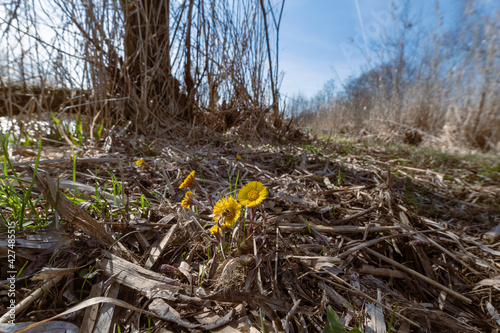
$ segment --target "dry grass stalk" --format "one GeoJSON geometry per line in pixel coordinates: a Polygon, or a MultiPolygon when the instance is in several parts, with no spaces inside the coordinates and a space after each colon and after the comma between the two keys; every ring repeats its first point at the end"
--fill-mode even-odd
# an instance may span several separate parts
{"type": "Polygon", "coordinates": [[[218,131],[227,130],[248,118],[248,114],[259,114],[258,118],[263,118],[272,105],[274,127],[281,129],[282,116],[279,112],[277,79],[279,75],[276,58],[266,60],[266,54],[273,52],[273,41],[278,47],[279,20],[263,27],[267,14],[276,17],[267,3],[258,4],[247,0],[197,2],[190,0],[184,5],[173,1],[153,0],[138,1],[116,0],[108,2],[83,1],[70,4],[57,0],[42,9],[36,4],[22,1],[5,4],[3,10],[9,14],[5,33],[0,37],[3,42],[18,45],[5,51],[6,63],[1,63],[6,72],[1,78],[2,92],[0,114],[7,115],[25,114],[30,119],[37,113],[55,112],[59,116],[70,112],[84,116],[84,126],[94,134],[97,125],[102,124],[107,128],[131,120],[134,134],[166,134],[178,125],[184,128],[188,124],[207,125],[218,131]],[[50,42],[39,36],[44,36],[46,31],[54,32],[55,36],[50,42]],[[53,13],[59,13],[57,21],[53,17],[53,13]],[[57,59],[43,62],[39,59],[57,59]],[[263,46],[266,39],[267,49],[263,46]]]}

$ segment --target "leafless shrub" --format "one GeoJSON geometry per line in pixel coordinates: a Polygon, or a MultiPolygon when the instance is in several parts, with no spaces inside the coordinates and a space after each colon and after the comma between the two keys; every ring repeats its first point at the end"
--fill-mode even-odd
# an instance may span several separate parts
{"type": "MultiPolygon", "coordinates": [[[[0,113],[12,115],[20,112],[26,103],[20,96],[24,94],[41,99],[47,98],[46,88],[68,93],[63,103],[40,103],[44,110],[63,111],[71,95],[81,95],[83,99],[74,102],[71,106],[82,105],[79,109],[94,121],[104,121],[108,127],[117,121],[132,120],[137,130],[153,134],[179,120],[191,122],[202,109],[210,113],[229,112],[235,118],[244,111],[263,110],[270,106],[277,111],[277,87],[278,77],[277,58],[272,57],[274,40],[277,44],[281,13],[275,14],[276,4],[269,1],[258,3],[246,0],[230,1],[111,0],[106,2],[91,0],[76,2],[53,0],[42,7],[38,2],[14,1],[3,5],[2,10],[6,19],[1,22],[3,33],[0,40],[8,46],[2,65],[2,85],[3,93],[0,113]],[[39,93],[31,91],[29,87],[38,87],[39,93]],[[23,93],[13,94],[16,88],[23,93]]],[[[274,112],[275,121],[282,116],[274,112]]]]}

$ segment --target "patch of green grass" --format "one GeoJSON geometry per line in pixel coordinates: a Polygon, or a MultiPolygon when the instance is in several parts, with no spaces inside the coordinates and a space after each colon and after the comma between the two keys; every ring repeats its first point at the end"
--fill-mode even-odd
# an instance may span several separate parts
{"type": "Polygon", "coordinates": [[[346,156],[352,154],[356,152],[355,147],[353,142],[349,140],[345,140],[341,142],[342,144],[340,151],[341,156],[346,156]]]}
{"type": "Polygon", "coordinates": [[[84,134],[83,121],[81,115],[76,115],[73,121],[65,121],[58,118],[51,112],[50,115],[54,124],[55,132],[57,133],[56,140],[64,141],[65,136],[70,140],[73,145],[78,146],[83,146],[85,142],[84,138],[84,134]]]}
{"type": "Polygon", "coordinates": [[[38,226],[42,223],[35,207],[41,198],[36,199],[32,199],[31,195],[35,182],[35,178],[38,168],[41,152],[42,145],[40,140],[39,148],[33,171],[33,176],[30,182],[21,178],[22,174],[17,174],[9,158],[8,150],[9,132],[4,136],[0,135],[0,143],[3,153],[3,161],[2,170],[3,176],[0,176],[0,204],[11,212],[10,219],[6,221],[9,225],[14,221],[16,230],[23,230],[24,227],[32,225],[38,226]],[[23,183],[29,183],[27,190],[23,183]],[[12,172],[12,175],[9,174],[9,168],[12,172]]]}
{"type": "Polygon", "coordinates": [[[421,148],[411,145],[396,142],[364,141],[357,145],[350,137],[338,134],[328,137],[328,142],[332,142],[337,145],[335,154],[342,156],[348,156],[351,154],[370,154],[373,149],[377,150],[377,159],[382,160],[392,160],[393,164],[400,166],[417,168],[426,170],[428,169],[445,174],[445,180],[453,181],[456,177],[473,184],[480,185],[500,181],[500,155],[478,153],[470,154],[463,154],[447,152],[432,148],[421,148]]]}
{"type": "Polygon", "coordinates": [[[499,163],[488,165],[484,165],[480,170],[481,175],[486,178],[489,178],[495,181],[500,181],[500,161],[497,162],[499,163]]]}
{"type": "Polygon", "coordinates": [[[319,153],[322,146],[317,147],[319,146],[312,144],[304,144],[306,145],[302,145],[301,148],[305,149],[309,152],[313,154],[317,154],[319,153]]]}
{"type": "Polygon", "coordinates": [[[111,178],[112,188],[112,193],[114,196],[114,204],[119,207],[119,204],[118,197],[121,195],[119,194],[123,194],[123,188],[121,183],[119,182],[114,174],[108,171],[107,172],[111,178]]]}
{"type": "Polygon", "coordinates": [[[425,169],[431,169],[437,171],[441,171],[445,173],[452,173],[458,176],[465,170],[470,169],[478,171],[486,176],[500,177],[500,157],[486,154],[470,154],[466,155],[454,153],[446,152],[430,148],[420,148],[409,145],[401,144],[390,144],[385,146],[389,153],[394,159],[398,158],[407,162],[401,165],[425,169]]]}
{"type": "Polygon", "coordinates": [[[84,195],[76,188],[70,190],[66,190],[64,194],[69,200],[85,209],[90,214],[94,216],[100,216],[109,219],[118,219],[129,209],[133,212],[139,212],[142,216],[151,206],[149,200],[141,193],[137,198],[128,202],[128,208],[127,206],[122,198],[122,185],[117,179],[115,175],[110,172],[107,173],[110,175],[110,181],[105,182],[101,189],[98,182],[95,183],[95,189],[90,199],[84,199],[84,195]],[[110,186],[113,197],[111,201],[108,196],[104,195],[110,186]]]}
{"type": "Polygon", "coordinates": [[[20,135],[21,137],[19,141],[19,144],[22,146],[31,146],[35,144],[36,144],[36,140],[34,140],[27,134],[29,133],[21,133],[20,135]]]}
{"type": "MultiPolygon", "coordinates": [[[[354,141],[350,137],[340,134],[328,133],[328,138],[323,135],[319,135],[318,137],[326,142],[336,144],[336,149],[335,154],[338,154],[342,156],[346,156],[356,152],[356,147],[354,141]]],[[[321,144],[321,148],[324,149],[327,147],[322,145],[321,144]]],[[[331,153],[333,152],[328,152],[331,153]]]]}

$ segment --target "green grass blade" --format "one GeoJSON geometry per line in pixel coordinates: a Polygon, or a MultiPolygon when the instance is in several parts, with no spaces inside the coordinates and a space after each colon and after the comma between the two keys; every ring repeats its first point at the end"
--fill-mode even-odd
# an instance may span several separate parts
{"type": "Polygon", "coordinates": [[[1,135],[0,134],[0,139],[2,147],[4,154],[4,172],[5,176],[8,176],[8,173],[6,163],[7,163],[12,171],[14,176],[17,177],[17,174],[10,160],[8,152],[8,142],[10,133],[5,133],[5,138],[1,135]]]}
{"type": "Polygon", "coordinates": [[[327,327],[326,325],[322,333],[345,333],[346,331],[343,326],[338,316],[330,305],[327,308],[327,327]]]}
{"type": "Polygon", "coordinates": [[[35,167],[33,171],[33,177],[30,186],[27,191],[23,193],[23,201],[21,209],[21,213],[19,223],[19,230],[22,230],[24,221],[25,208],[28,202],[29,202],[30,205],[33,213],[38,217],[38,215],[34,206],[31,200],[31,195],[35,182],[35,180],[39,164],[41,153],[42,146],[42,142],[40,139],[39,146],[37,157],[35,163],[35,167]]]}
{"type": "Polygon", "coordinates": [[[239,173],[238,171],[237,176],[234,189],[234,197],[236,200],[237,196],[236,194],[237,188],[237,187],[239,179],[239,173]]]}

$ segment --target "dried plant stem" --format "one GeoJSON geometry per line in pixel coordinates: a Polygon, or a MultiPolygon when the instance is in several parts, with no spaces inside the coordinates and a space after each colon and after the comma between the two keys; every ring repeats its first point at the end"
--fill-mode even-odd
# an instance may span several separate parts
{"type": "Polygon", "coordinates": [[[439,289],[444,291],[454,297],[468,304],[472,304],[472,300],[454,291],[431,279],[391,259],[371,249],[367,248],[366,247],[366,251],[372,255],[391,264],[392,265],[412,275],[422,280],[439,289]]]}
{"type": "MultiPolygon", "coordinates": [[[[37,299],[58,283],[63,279],[64,275],[60,275],[46,281],[37,289],[32,293],[16,305],[14,309],[15,314],[18,314],[29,306],[37,299]]],[[[10,319],[10,314],[8,310],[0,319],[0,323],[7,323],[10,319]]]]}
{"type": "MultiPolygon", "coordinates": [[[[349,287],[345,287],[345,286],[324,278],[314,273],[311,273],[312,276],[323,281],[333,285],[339,288],[347,291],[352,292],[365,298],[381,306],[392,314],[393,309],[385,305],[368,295],[350,285],[349,284],[330,272],[326,271],[330,275],[344,284],[345,284],[349,287]]],[[[422,328],[419,324],[406,317],[402,315],[395,311],[395,315],[413,325],[419,328],[422,328]]]]}

